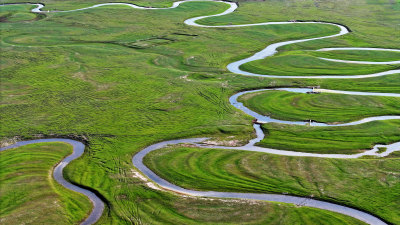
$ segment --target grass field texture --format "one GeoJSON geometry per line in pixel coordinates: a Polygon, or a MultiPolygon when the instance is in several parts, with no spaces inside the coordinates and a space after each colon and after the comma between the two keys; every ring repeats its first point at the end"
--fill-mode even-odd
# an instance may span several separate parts
{"type": "Polygon", "coordinates": [[[48,143],[44,144],[34,144],[0,152],[0,194],[1,198],[0,207],[0,220],[3,225],[22,224],[74,224],[79,222],[85,218],[91,210],[92,205],[88,199],[82,195],[64,188],[55,181],[52,176],[52,172],[55,165],[65,157],[72,153],[72,147],[66,144],[58,143],[48,143]]]}
{"type": "Polygon", "coordinates": [[[400,98],[396,97],[364,96],[325,93],[315,94],[306,94],[283,91],[266,91],[243,95],[239,99],[244,105],[260,114],[270,116],[278,119],[296,121],[312,120],[331,124],[349,122],[359,120],[368,117],[388,115],[400,115],[400,98]]]}
{"type": "Polygon", "coordinates": [[[398,173],[393,171],[399,171],[399,159],[358,159],[354,160],[338,159],[326,159],[307,157],[291,157],[234,150],[188,148],[176,146],[152,152],[146,156],[144,161],[147,166],[165,179],[180,186],[190,189],[235,192],[276,193],[289,193],[301,196],[306,196],[341,203],[368,211],[383,218],[392,223],[400,223],[400,218],[398,208],[400,197],[399,189],[400,185],[398,173]]]}
{"type": "Polygon", "coordinates": [[[263,124],[262,128],[267,136],[260,142],[256,145],[273,148],[289,150],[293,151],[331,153],[352,154],[372,149],[373,146],[377,144],[388,144],[400,141],[400,122],[397,120],[389,120],[385,121],[377,121],[354,126],[332,127],[316,127],[292,125],[285,125],[273,123],[269,124],[263,124]]]}
{"type": "MultiPolygon", "coordinates": [[[[105,224],[149,223],[154,224],[195,224],[201,222],[211,224],[255,224],[269,223],[274,224],[336,224],[340,223],[357,224],[353,219],[324,211],[276,203],[237,201],[229,202],[181,197],[168,192],[153,190],[133,174],[130,160],[134,154],[148,145],[165,140],[196,136],[224,138],[231,137],[245,142],[252,137],[251,118],[229,105],[229,96],[241,90],[271,87],[291,87],[318,86],[329,89],[400,93],[399,74],[376,78],[352,80],[292,79],[275,79],[246,77],[229,73],[225,68],[228,63],[244,58],[275,42],[330,35],[337,32],[337,28],[326,25],[281,25],[225,29],[189,27],[183,24],[184,19],[221,12],[228,6],[222,4],[193,2],[182,4],[178,9],[158,11],[135,10],[128,7],[114,6],[69,13],[51,13],[37,21],[28,11],[30,7],[2,6],[1,17],[8,19],[1,23],[0,64],[2,70],[1,87],[1,119],[0,136],[4,138],[19,137],[29,139],[41,134],[48,136],[64,136],[71,135],[89,138],[89,144],[83,157],[71,163],[65,170],[66,178],[78,184],[94,189],[107,200],[108,209],[99,222],[105,224]],[[10,21],[16,16],[18,21],[10,21]]],[[[400,7],[398,2],[360,0],[350,1],[268,1],[262,2],[240,2],[238,11],[230,15],[200,21],[206,24],[236,24],[297,19],[327,20],[348,25],[354,32],[346,36],[288,46],[280,50],[291,59],[300,51],[330,47],[345,47],[349,46],[398,48],[397,36],[400,7]]],[[[378,142],[394,142],[399,123],[390,121],[379,124],[370,124],[357,128],[364,136],[347,136],[358,145],[350,145],[340,140],[340,133],[350,135],[351,131],[332,130],[339,149],[357,151],[378,142]]],[[[45,10],[67,10],[104,2],[100,1],[41,1],[46,4],[45,10]]],[[[349,68],[340,64],[334,71],[351,73],[377,71],[390,67],[349,68]]],[[[277,126],[276,130],[289,136],[303,128],[277,126]]],[[[398,206],[392,212],[380,211],[380,215],[392,218],[393,223],[398,224],[398,206]]],[[[143,5],[166,6],[172,3],[164,1],[131,1],[143,5]]],[[[320,140],[316,132],[310,130],[309,144],[320,140]]],[[[316,144],[311,151],[324,152],[326,145],[316,144]]],[[[372,209],[376,203],[364,201],[362,207],[372,209]]],[[[287,187],[287,194],[298,194],[298,188],[287,187]]],[[[307,67],[297,67],[299,74],[308,74],[307,67]]],[[[293,73],[294,68],[282,63],[282,69],[293,73]]],[[[267,127],[269,140],[273,140],[273,127],[267,127]]],[[[330,52],[331,57],[341,59],[342,53],[330,52]]],[[[354,179],[348,181],[350,186],[361,183],[354,179]]],[[[283,170],[280,175],[287,177],[290,171],[283,170]]],[[[298,179],[305,179],[309,174],[301,173],[298,179]]],[[[336,176],[350,174],[338,171],[336,176]]],[[[398,56],[384,55],[384,59],[398,56]]],[[[67,217],[74,218],[67,210],[67,217]]],[[[270,168],[278,170],[282,167],[270,168]]]]}

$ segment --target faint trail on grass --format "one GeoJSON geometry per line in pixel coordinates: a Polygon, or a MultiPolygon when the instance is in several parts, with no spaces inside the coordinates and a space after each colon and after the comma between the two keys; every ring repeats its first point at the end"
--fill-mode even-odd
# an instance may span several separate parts
{"type": "MultiPolygon", "coordinates": [[[[200,138],[165,141],[150,146],[137,153],[132,159],[132,163],[144,174],[160,186],[165,189],[179,193],[189,195],[207,197],[251,199],[290,203],[300,206],[305,206],[327,210],[350,216],[370,224],[378,225],[386,223],[380,219],[368,213],[355,209],[340,205],[308,198],[285,195],[275,194],[235,193],[229,192],[197,191],[185,189],[175,185],[161,178],[143,164],[143,159],[149,152],[166,147],[168,145],[183,143],[189,143],[196,147],[230,149],[261,152],[283,155],[329,158],[357,158],[366,155],[385,156],[395,151],[400,149],[400,142],[395,143],[388,145],[377,145],[372,149],[365,152],[352,155],[338,154],[322,154],[288,151],[258,147],[253,145],[264,138],[264,134],[259,124],[254,124],[257,136],[246,145],[241,147],[212,146],[198,143],[203,142],[208,138],[200,138]],[[382,153],[378,153],[378,147],[387,147],[386,151],[382,153]]],[[[226,68],[231,72],[248,76],[266,77],[273,78],[303,78],[308,79],[312,78],[325,79],[348,79],[376,77],[400,73],[400,69],[393,70],[372,74],[343,76],[337,75],[305,76],[283,76],[251,73],[240,69],[240,66],[246,63],[272,56],[277,53],[278,48],[286,45],[316,40],[341,36],[351,32],[348,28],[343,25],[325,22],[270,22],[250,24],[232,25],[218,25],[214,26],[198,24],[197,21],[201,19],[225,15],[232,13],[238,8],[237,4],[232,2],[218,1],[209,0],[209,1],[225,3],[231,7],[219,14],[196,17],[185,20],[184,23],[188,25],[206,28],[235,28],[255,26],[295,24],[325,24],[335,26],[340,29],[339,33],[327,36],[281,42],[272,44],[253,55],[249,57],[229,64],[226,68]]],[[[61,179],[67,183],[62,186],[72,185],[69,189],[74,190],[99,200],[97,208],[96,204],[91,214],[83,224],[90,224],[96,222],[99,218],[104,207],[103,202],[95,195],[90,191],[77,187],[65,181],[62,177],[62,169],[69,162],[63,163],[69,156],[56,167],[54,174],[56,174],[56,170],[59,166],[61,179]]],[[[261,91],[265,91],[265,89],[243,92],[234,95],[229,99],[232,105],[249,115],[254,117],[261,122],[272,122],[304,125],[309,123],[301,121],[290,121],[276,120],[269,117],[262,116],[243,106],[242,103],[237,102],[237,97],[245,93],[261,91]]],[[[170,8],[153,8],[143,7],[127,3],[109,3],[99,4],[79,9],[64,11],[51,11],[54,12],[72,12],[86,10],[104,6],[112,6],[119,5],[128,6],[137,9],[144,9],[148,10],[161,9],[169,9],[178,7],[180,4],[196,0],[175,1],[170,8]]],[[[77,157],[70,159],[70,161],[78,157],[83,153],[84,145],[75,141],[63,139],[44,139],[24,142],[20,142],[5,149],[16,147],[30,143],[49,142],[60,140],[69,143],[73,143],[75,155],[76,144],[81,151],[77,157]]],[[[400,119],[400,116],[388,116],[372,117],[357,121],[345,124],[335,125],[336,126],[349,126],[379,120],[400,119]]],[[[320,89],[323,92],[327,92],[356,95],[370,95],[399,97],[400,94],[378,93],[351,92],[320,89]]],[[[326,60],[347,63],[376,64],[395,64],[400,63],[400,61],[380,62],[351,61],[320,58],[326,60]]],[[[316,51],[345,50],[359,50],[400,51],[396,49],[350,48],[325,48],[316,51]]],[[[42,4],[31,4],[38,6],[31,11],[37,13],[47,13],[40,10],[45,6],[42,4]]],[[[298,92],[311,91],[308,89],[292,89],[276,89],[281,90],[298,92]]],[[[216,100],[212,97],[200,92],[200,95],[212,102],[216,100]]],[[[310,125],[323,126],[331,126],[327,124],[311,122],[310,125]]]]}

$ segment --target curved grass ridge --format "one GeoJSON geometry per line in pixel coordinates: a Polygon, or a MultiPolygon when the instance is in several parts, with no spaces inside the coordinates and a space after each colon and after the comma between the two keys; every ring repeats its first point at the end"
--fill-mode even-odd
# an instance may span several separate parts
{"type": "MultiPolygon", "coordinates": [[[[343,60],[335,59],[320,57],[317,58],[328,61],[337,62],[347,63],[360,64],[382,65],[399,64],[400,64],[400,61],[384,61],[380,62],[372,61],[363,61],[343,60]]],[[[316,51],[323,52],[341,50],[341,51],[345,50],[349,50],[366,51],[381,51],[396,52],[400,52],[400,50],[398,49],[392,49],[372,48],[355,48],[350,47],[346,48],[326,48],[315,50],[316,51]]]]}
{"type": "Polygon", "coordinates": [[[229,101],[234,107],[255,118],[256,118],[258,123],[268,123],[272,122],[284,124],[304,125],[319,126],[330,126],[332,127],[357,125],[374,121],[399,119],[400,121],[400,116],[396,115],[376,116],[372,117],[364,118],[360,120],[346,123],[337,124],[333,124],[323,123],[312,121],[290,121],[275,119],[269,116],[260,115],[260,114],[248,108],[242,103],[238,101],[239,97],[246,94],[266,91],[273,90],[278,90],[291,92],[298,93],[304,93],[316,91],[320,92],[329,93],[333,93],[349,95],[374,96],[396,97],[400,97],[400,94],[392,93],[384,93],[362,92],[343,91],[335,90],[320,89],[300,88],[270,88],[268,89],[260,89],[240,92],[230,97],[229,101]]]}
{"type": "Polygon", "coordinates": [[[102,200],[98,196],[92,192],[86,189],[77,186],[71,183],[64,179],[63,174],[63,169],[72,161],[80,157],[84,152],[85,145],[81,142],[69,139],[39,139],[37,140],[21,141],[9,146],[0,149],[0,151],[4,151],[9,149],[16,148],[22,146],[36,143],[57,142],[61,142],[66,143],[72,145],[73,149],[73,153],[65,158],[57,164],[53,171],[53,177],[59,184],[68,189],[82,194],[88,197],[93,204],[93,208],[90,214],[80,225],[89,225],[94,223],[99,220],[104,210],[104,204],[102,200]]]}
{"type": "MultiPolygon", "coordinates": [[[[170,190],[180,194],[205,197],[228,198],[235,198],[281,202],[322,209],[350,216],[372,225],[382,225],[387,224],[382,220],[366,212],[341,205],[309,198],[277,194],[267,194],[245,193],[226,192],[206,191],[201,191],[189,190],[173,184],[166,180],[160,177],[147,167],[143,162],[144,157],[149,153],[153,151],[167,147],[167,146],[182,143],[189,143],[196,147],[211,148],[216,148],[231,149],[262,152],[263,148],[257,147],[260,151],[256,149],[251,150],[247,146],[241,147],[208,146],[197,144],[200,142],[204,142],[208,138],[194,138],[190,139],[186,139],[167,141],[161,142],[150,146],[137,153],[132,159],[132,163],[136,167],[150,179],[164,189],[170,190]]],[[[327,157],[329,158],[334,155],[326,155],[320,154],[320,157],[327,157]]],[[[335,155],[339,158],[346,158],[346,155],[335,155]]]]}
{"type": "MultiPolygon", "coordinates": [[[[263,148],[254,146],[255,143],[263,139],[264,135],[259,124],[254,124],[258,138],[252,140],[246,145],[242,147],[207,146],[196,143],[206,140],[206,138],[187,139],[167,141],[152,145],[144,149],[135,155],[132,159],[132,163],[143,173],[160,186],[166,189],[180,193],[198,196],[210,197],[251,199],[273,201],[290,203],[333,211],[353,217],[370,224],[386,224],[384,221],[370,214],[344,206],[312,199],[285,195],[269,194],[241,193],[217,192],[207,192],[188,190],[172,184],[158,176],[143,164],[143,157],[150,152],[164,147],[171,144],[186,143],[190,143],[198,147],[211,148],[237,149],[251,151],[266,152],[275,154],[301,156],[318,157],[343,158],[356,158],[365,155],[375,155],[382,156],[391,152],[398,150],[400,142],[389,145],[377,145],[369,151],[354,155],[332,154],[318,154],[287,151],[263,148]],[[383,153],[378,153],[380,147],[386,147],[388,150],[383,153]]],[[[348,28],[339,24],[324,22],[272,22],[252,24],[211,26],[198,24],[196,21],[205,18],[225,15],[234,12],[238,6],[236,3],[222,1],[213,1],[216,2],[221,2],[230,5],[228,9],[221,13],[213,15],[196,17],[186,20],[185,24],[199,27],[214,28],[223,27],[227,28],[279,24],[306,23],[310,23],[326,24],[336,26],[340,28],[340,32],[336,34],[328,36],[275,43],[268,46],[266,48],[250,57],[232,63],[227,66],[228,70],[234,73],[250,76],[277,78],[330,78],[335,79],[352,78],[362,78],[383,76],[393,74],[400,73],[400,70],[391,70],[373,74],[345,76],[290,76],[268,75],[252,73],[241,70],[239,67],[245,63],[265,58],[274,55],[279,47],[286,45],[314,40],[329,38],[344,35],[350,32],[348,28]]],[[[75,152],[75,145],[79,152],[77,157],[69,156],[60,163],[56,168],[54,172],[61,176],[55,179],[64,186],[75,189],[89,197],[97,198],[99,202],[96,209],[102,208],[94,213],[96,208],[96,204],[90,216],[81,224],[91,224],[97,221],[101,214],[104,208],[104,204],[96,195],[89,191],[73,185],[65,181],[62,176],[62,169],[72,160],[83,154],[84,144],[71,140],[61,139],[44,139],[21,142],[2,150],[31,143],[46,142],[60,140],[67,143],[72,143],[75,152]]],[[[79,9],[64,11],[52,11],[55,12],[66,12],[79,11],[109,5],[124,5],[139,9],[168,9],[166,8],[148,8],[126,3],[105,3],[79,9]]],[[[38,6],[31,11],[37,13],[42,13],[43,4],[31,4],[38,6]]],[[[176,8],[182,3],[195,0],[186,0],[182,1],[174,2],[170,8],[176,8]]],[[[200,0],[203,1],[212,1],[214,0],[200,0]]]]}

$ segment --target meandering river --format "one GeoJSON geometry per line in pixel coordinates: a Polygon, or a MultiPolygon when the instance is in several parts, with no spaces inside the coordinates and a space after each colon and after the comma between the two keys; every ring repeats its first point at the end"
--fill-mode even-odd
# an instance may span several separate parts
{"type": "MultiPolygon", "coordinates": [[[[234,198],[260,200],[289,203],[322,209],[347,215],[373,225],[387,224],[379,218],[369,213],[341,205],[309,198],[278,194],[235,193],[231,192],[199,191],[189,190],[178,186],[160,177],[143,164],[143,158],[150,152],[170,145],[182,143],[190,143],[200,148],[232,149],[248,151],[252,151],[291,156],[306,157],[341,158],[356,158],[367,155],[382,157],[400,149],[400,142],[384,145],[377,145],[370,150],[353,155],[341,154],[322,154],[290,151],[258,147],[254,145],[265,137],[259,124],[253,124],[257,137],[244,146],[239,147],[213,146],[202,144],[207,138],[182,139],[161,142],[147,147],[136,154],[132,159],[133,165],[151,180],[164,189],[187,195],[220,198],[234,198]],[[382,153],[377,153],[379,147],[387,147],[386,151],[382,153]]],[[[225,15],[234,12],[238,7],[236,3],[220,1],[214,1],[230,5],[228,9],[219,14],[197,17],[185,20],[184,23],[191,26],[210,28],[236,28],[254,26],[280,25],[297,23],[302,24],[328,24],[339,28],[339,32],[333,35],[275,43],[268,46],[250,57],[231,63],[226,67],[229,71],[240,75],[279,78],[290,78],[299,79],[308,78],[331,79],[352,79],[374,77],[400,73],[400,70],[393,70],[372,74],[349,75],[293,76],[285,76],[265,74],[256,74],[241,70],[240,66],[246,63],[272,56],[276,53],[278,48],[286,45],[303,42],[340,36],[351,32],[344,26],[339,24],[323,22],[270,22],[250,24],[209,26],[196,23],[201,19],[225,15]]],[[[38,139],[40,140],[23,141],[1,149],[1,151],[33,143],[54,142],[63,142],[73,145],[74,153],[64,159],[55,167],[53,175],[55,180],[66,188],[86,195],[92,202],[94,207],[90,215],[82,224],[93,224],[100,218],[104,209],[104,204],[98,196],[90,191],[67,182],[62,175],[63,168],[70,162],[83,154],[85,145],[77,141],[66,139],[38,139]]],[[[274,89],[263,89],[240,92],[230,97],[229,101],[236,108],[257,119],[258,123],[267,123],[272,122],[276,123],[319,126],[350,126],[374,121],[400,119],[399,115],[389,115],[365,118],[361,120],[348,123],[331,125],[323,123],[298,121],[284,121],[261,115],[244,106],[237,98],[243,94],[262,91],[277,90],[304,93],[311,91],[311,89],[303,88],[278,88],[274,89]]],[[[86,10],[109,5],[125,5],[136,9],[153,10],[164,10],[178,7],[182,3],[196,0],[177,1],[169,8],[149,8],[127,3],[109,3],[99,4],[84,8],[65,11],[52,11],[62,13],[86,10]]],[[[355,92],[347,91],[318,89],[318,91],[351,95],[362,95],[381,96],[400,97],[400,94],[388,93],[355,92]]],[[[349,50],[380,51],[395,51],[400,52],[398,49],[366,48],[348,47],[350,48],[328,48],[316,50],[317,51],[349,50]]],[[[380,62],[355,61],[319,58],[325,60],[346,63],[371,64],[398,64],[400,61],[380,62]]],[[[31,11],[37,13],[46,13],[50,11],[42,11],[44,4],[31,4],[38,6],[31,11]]]]}

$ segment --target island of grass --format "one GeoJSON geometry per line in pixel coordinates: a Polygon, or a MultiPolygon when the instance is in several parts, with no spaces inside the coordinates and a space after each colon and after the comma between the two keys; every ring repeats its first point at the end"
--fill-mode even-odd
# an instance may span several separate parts
{"type": "Polygon", "coordinates": [[[1,197],[0,206],[0,222],[5,225],[24,224],[28,222],[31,224],[75,224],[83,220],[90,213],[92,206],[89,200],[82,195],[67,189],[58,184],[52,177],[52,172],[55,165],[65,157],[72,153],[72,146],[62,143],[45,143],[41,144],[33,144],[7,150],[0,152],[0,193],[1,197]]]}
{"type": "Polygon", "coordinates": [[[305,152],[320,153],[326,154],[330,153],[335,154],[353,154],[362,152],[366,150],[370,150],[375,144],[389,144],[400,141],[400,120],[388,120],[386,121],[376,121],[354,126],[330,127],[318,127],[294,125],[289,125],[273,123],[262,124],[262,128],[265,134],[265,138],[255,145],[259,146],[276,149],[305,152]]]}
{"type": "Polygon", "coordinates": [[[310,120],[327,123],[344,123],[358,120],[369,117],[389,115],[400,115],[400,97],[363,96],[326,93],[312,94],[298,93],[283,91],[270,90],[268,91],[258,92],[247,94],[240,96],[238,100],[250,109],[260,114],[283,120],[296,121],[301,121],[310,120]]]}
{"type": "Polygon", "coordinates": [[[179,186],[189,189],[234,192],[280,193],[311,197],[343,204],[367,211],[395,224],[400,223],[400,188],[399,175],[392,172],[400,170],[400,158],[384,159],[330,159],[307,157],[292,157],[235,150],[217,149],[205,149],[171,146],[171,147],[151,152],[144,159],[144,164],[163,178],[179,186]]]}
{"type": "Polygon", "coordinates": [[[283,53],[271,57],[246,63],[240,66],[241,70],[257,74],[290,76],[308,76],[331,75],[361,75],[381,72],[398,68],[398,65],[379,65],[357,64],[353,64],[323,60],[308,54],[298,53],[283,53]]]}
{"type": "Polygon", "coordinates": [[[398,51],[383,51],[375,50],[371,51],[367,50],[333,50],[331,51],[312,51],[302,52],[317,57],[321,57],[326,58],[343,60],[358,61],[384,62],[396,61],[400,61],[400,50],[398,51]]]}

